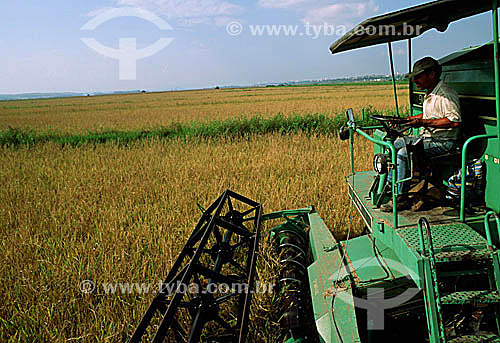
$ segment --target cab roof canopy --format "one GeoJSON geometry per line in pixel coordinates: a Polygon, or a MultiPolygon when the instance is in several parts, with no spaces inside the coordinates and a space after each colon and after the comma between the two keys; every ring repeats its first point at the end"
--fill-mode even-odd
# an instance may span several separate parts
{"type": "Polygon", "coordinates": [[[330,46],[330,50],[333,54],[344,51],[390,42],[416,37],[428,30],[434,28],[441,32],[445,31],[450,23],[457,20],[478,14],[492,9],[493,5],[491,0],[439,0],[424,4],[412,7],[372,18],[364,21],[355,27],[330,46]]]}

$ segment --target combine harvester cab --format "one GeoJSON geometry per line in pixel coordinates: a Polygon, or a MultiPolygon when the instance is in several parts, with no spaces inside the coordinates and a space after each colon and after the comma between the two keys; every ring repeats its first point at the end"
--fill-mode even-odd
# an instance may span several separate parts
{"type": "MultiPolygon", "coordinates": [[[[388,45],[397,117],[371,116],[381,124],[362,128],[352,112],[348,111],[348,123],[341,131],[341,138],[351,140],[351,173],[348,179],[349,196],[367,226],[364,235],[338,242],[333,239],[329,231],[315,212],[308,215],[310,249],[313,262],[308,268],[309,284],[317,331],[322,342],[458,342],[500,342],[500,269],[498,253],[498,239],[500,203],[500,87],[498,55],[498,1],[466,1],[445,0],[428,3],[366,20],[333,44],[330,49],[333,54],[362,47],[384,43],[388,45]],[[409,210],[397,211],[396,151],[393,141],[405,131],[387,122],[406,122],[403,117],[399,118],[391,42],[406,39],[408,43],[409,65],[411,70],[411,39],[434,27],[443,33],[451,22],[491,10],[493,21],[493,40],[488,44],[455,52],[439,60],[443,70],[441,79],[456,90],[460,98],[465,139],[456,151],[425,162],[432,165],[432,174],[422,169],[419,176],[444,191],[449,200],[429,209],[416,212],[409,210]],[[374,171],[355,171],[353,155],[353,139],[357,134],[375,144],[374,171]],[[471,173],[456,173],[466,169],[479,171],[477,177],[483,176],[482,193],[474,199],[465,186],[471,173]],[[392,199],[394,205],[391,214],[381,211],[380,206],[392,199]]],[[[422,114],[423,92],[417,90],[410,80],[410,115],[422,114]]],[[[412,162],[410,179],[417,177],[417,163],[412,162]]]]}

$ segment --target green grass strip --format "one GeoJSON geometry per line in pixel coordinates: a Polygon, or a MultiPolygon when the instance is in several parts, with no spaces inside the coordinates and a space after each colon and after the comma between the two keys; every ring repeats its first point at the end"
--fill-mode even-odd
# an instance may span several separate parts
{"type": "MultiPolygon", "coordinates": [[[[157,138],[204,138],[227,137],[232,138],[273,133],[286,134],[305,133],[309,135],[334,135],[340,127],[346,123],[346,115],[327,116],[323,114],[317,113],[313,114],[299,115],[295,114],[287,116],[279,114],[269,118],[258,116],[247,118],[241,117],[224,120],[215,120],[207,122],[174,123],[168,126],[151,129],[127,131],[109,130],[97,132],[90,132],[79,134],[68,134],[48,132],[44,133],[38,133],[31,129],[10,128],[6,130],[0,131],[0,145],[13,147],[24,146],[31,146],[51,142],[64,146],[68,145],[75,146],[86,144],[99,144],[111,142],[121,144],[127,144],[139,140],[157,138]]],[[[364,110],[367,118],[372,114],[380,112],[369,108],[364,110]]],[[[373,121],[365,120],[362,124],[373,124],[373,121]]]]}

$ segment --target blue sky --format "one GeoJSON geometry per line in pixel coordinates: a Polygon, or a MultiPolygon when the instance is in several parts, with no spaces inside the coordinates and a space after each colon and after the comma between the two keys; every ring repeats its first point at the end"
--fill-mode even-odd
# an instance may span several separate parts
{"type": "MultiPolygon", "coordinates": [[[[77,91],[86,92],[140,89],[157,90],[200,88],[228,85],[249,85],[257,83],[326,78],[389,73],[387,44],[331,55],[327,47],[340,36],[323,33],[324,22],[341,32],[370,17],[426,2],[403,0],[256,0],[252,1],[234,0],[90,0],[83,1],[51,0],[24,0],[20,1],[3,1],[0,5],[0,44],[1,48],[0,93],[77,91]],[[101,55],[88,47],[80,38],[94,38],[103,45],[117,49],[121,38],[136,38],[138,49],[145,48],[162,38],[174,38],[170,44],[153,56],[136,61],[136,80],[119,80],[119,60],[101,55]],[[121,17],[105,22],[92,31],[80,30],[88,21],[113,9],[123,7],[137,7],[153,13],[171,26],[173,30],[162,30],[149,21],[135,17],[121,17]],[[252,35],[251,28],[256,25],[289,25],[297,27],[297,34],[252,35]],[[228,34],[227,25],[235,22],[241,24],[241,34],[233,35],[228,34]],[[322,30],[319,35],[307,35],[305,29],[306,22],[322,30]]],[[[432,30],[413,40],[413,60],[428,55],[439,58],[455,50],[491,40],[491,13],[486,13],[451,24],[445,34],[432,30]]],[[[396,69],[400,72],[407,72],[406,42],[393,44],[396,69]]]]}

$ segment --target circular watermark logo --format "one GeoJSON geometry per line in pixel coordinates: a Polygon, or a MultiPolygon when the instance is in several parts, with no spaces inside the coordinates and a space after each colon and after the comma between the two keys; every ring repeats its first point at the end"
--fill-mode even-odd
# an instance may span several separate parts
{"type": "Polygon", "coordinates": [[[226,27],[227,33],[233,36],[236,36],[242,33],[243,29],[241,23],[237,22],[230,22],[226,27]]]}
{"type": "Polygon", "coordinates": [[[84,280],[80,282],[79,287],[80,291],[85,294],[89,294],[94,292],[95,288],[95,284],[93,281],[89,280],[84,280]]]}
{"type": "MultiPolygon", "coordinates": [[[[149,57],[161,51],[173,41],[173,38],[161,38],[155,43],[145,48],[138,49],[136,38],[119,38],[119,50],[103,45],[94,38],[80,38],[90,48],[104,56],[119,60],[119,80],[136,80],[137,60],[149,57]]],[[[141,8],[129,7],[113,8],[95,17],[82,26],[80,30],[94,30],[102,24],[112,19],[126,17],[135,17],[143,19],[152,23],[162,30],[174,30],[169,24],[156,15],[141,8]]]]}
{"type": "Polygon", "coordinates": [[[351,273],[366,268],[372,268],[371,271],[382,268],[386,271],[387,277],[383,279],[389,281],[393,280],[392,272],[398,272],[417,283],[419,283],[420,279],[419,275],[398,261],[384,258],[382,262],[372,257],[357,260],[350,263],[349,269],[353,271],[348,271],[344,268],[339,269],[338,272],[332,275],[329,280],[333,281],[334,285],[324,293],[325,297],[333,297],[353,306],[367,310],[367,314],[370,330],[384,330],[384,310],[395,308],[407,302],[418,294],[420,290],[416,287],[409,287],[397,296],[385,298],[385,288],[371,287],[367,288],[367,295],[366,299],[354,296],[348,290],[349,286],[340,285],[349,280],[351,273]]]}

